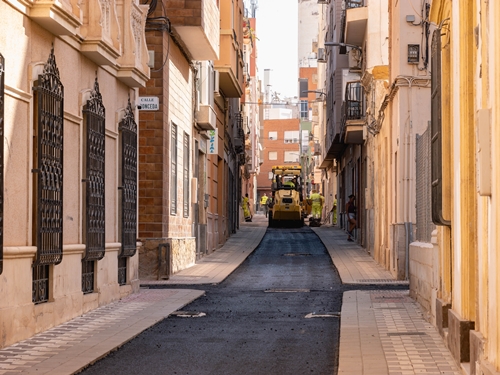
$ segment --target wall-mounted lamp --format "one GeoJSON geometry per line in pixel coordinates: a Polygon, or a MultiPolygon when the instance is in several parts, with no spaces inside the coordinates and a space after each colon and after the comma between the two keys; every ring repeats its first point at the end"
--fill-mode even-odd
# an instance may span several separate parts
{"type": "Polygon", "coordinates": [[[300,92],[304,94],[307,93],[314,93],[322,95],[316,98],[316,101],[321,101],[325,100],[326,94],[325,92],[316,90],[307,90],[300,92]]]}
{"type": "Polygon", "coordinates": [[[356,45],[348,44],[344,43],[332,42],[326,42],[325,41],[324,46],[334,46],[345,47],[349,47],[357,50],[361,52],[362,52],[362,48],[356,45]]]}

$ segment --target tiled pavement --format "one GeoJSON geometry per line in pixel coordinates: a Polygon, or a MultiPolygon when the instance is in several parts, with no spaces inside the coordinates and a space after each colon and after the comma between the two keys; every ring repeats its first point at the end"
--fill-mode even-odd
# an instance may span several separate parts
{"type": "MultiPolygon", "coordinates": [[[[425,320],[419,306],[409,295],[408,290],[376,290],[374,291],[349,291],[344,293],[341,317],[341,326],[338,374],[347,375],[414,375],[418,374],[437,375],[457,375],[462,374],[436,329],[425,320]]],[[[383,285],[408,284],[408,281],[396,281],[391,273],[380,266],[355,242],[348,242],[346,234],[342,230],[329,226],[313,228],[327,248],[344,284],[375,284],[383,285]]]]}
{"type": "MultiPolygon", "coordinates": [[[[358,375],[405,375],[424,374],[457,375],[461,374],[435,328],[424,320],[418,306],[409,296],[407,291],[350,291],[344,293],[341,320],[339,374],[358,375]]],[[[142,289],[139,293],[93,311],[31,338],[0,350],[0,375],[15,374],[41,374],[62,375],[73,374],[129,341],[143,331],[202,295],[204,291],[180,289],[142,289]]],[[[164,281],[141,281],[141,285],[161,284],[198,284],[219,283],[240,265],[258,245],[265,233],[267,222],[262,215],[254,215],[254,223],[245,223],[236,235],[232,236],[225,246],[203,259],[196,265],[164,281]]],[[[326,246],[345,284],[398,284],[389,272],[383,269],[356,243],[347,242],[345,234],[339,229],[326,226],[313,229],[326,246]]]]}

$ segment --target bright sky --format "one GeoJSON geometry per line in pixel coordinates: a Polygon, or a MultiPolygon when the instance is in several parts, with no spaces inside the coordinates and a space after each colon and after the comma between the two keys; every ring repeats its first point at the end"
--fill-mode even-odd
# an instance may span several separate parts
{"type": "Polygon", "coordinates": [[[297,96],[298,84],[298,51],[297,47],[298,31],[298,22],[297,18],[298,4],[298,0],[259,0],[256,16],[256,26],[259,76],[264,84],[264,69],[271,69],[270,79],[271,91],[279,93],[280,98],[297,96]]]}

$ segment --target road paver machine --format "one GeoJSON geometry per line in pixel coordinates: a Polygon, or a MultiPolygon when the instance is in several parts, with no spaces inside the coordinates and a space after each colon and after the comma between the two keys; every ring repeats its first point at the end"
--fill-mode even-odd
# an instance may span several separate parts
{"type": "Polygon", "coordinates": [[[269,227],[302,227],[304,224],[304,219],[307,214],[305,210],[302,193],[303,187],[301,174],[302,170],[301,165],[280,165],[272,167],[272,195],[269,204],[269,227]]]}

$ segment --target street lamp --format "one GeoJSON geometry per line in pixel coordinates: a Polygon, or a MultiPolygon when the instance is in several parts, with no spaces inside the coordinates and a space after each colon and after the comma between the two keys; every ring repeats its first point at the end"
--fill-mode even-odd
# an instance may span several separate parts
{"type": "Polygon", "coordinates": [[[301,93],[316,93],[324,96],[322,98],[320,95],[319,99],[317,96],[316,101],[321,101],[325,100],[326,94],[325,92],[316,90],[304,90],[306,91],[301,91],[301,93]]]}
{"type": "Polygon", "coordinates": [[[342,43],[334,42],[326,42],[325,41],[324,46],[334,46],[345,47],[349,47],[355,49],[356,49],[361,52],[362,52],[362,48],[358,46],[351,44],[342,43]]]}

